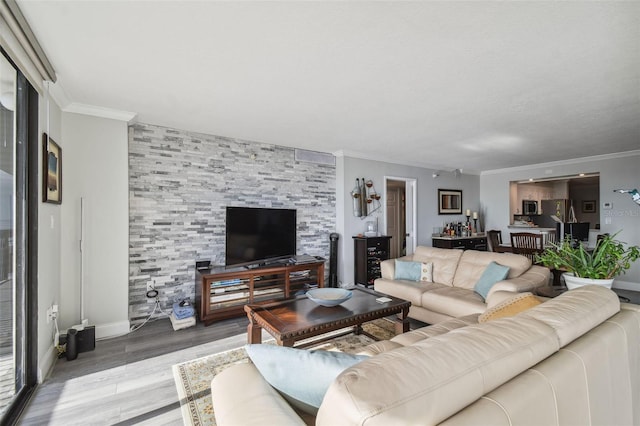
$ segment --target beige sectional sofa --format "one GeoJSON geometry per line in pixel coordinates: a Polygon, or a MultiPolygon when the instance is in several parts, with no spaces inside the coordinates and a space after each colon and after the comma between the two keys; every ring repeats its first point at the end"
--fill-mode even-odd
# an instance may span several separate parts
{"type": "Polygon", "coordinates": [[[484,252],[472,250],[447,249],[418,246],[414,254],[397,260],[420,262],[433,264],[433,282],[417,282],[394,279],[395,273],[395,258],[381,262],[381,277],[375,281],[374,287],[376,291],[411,301],[409,316],[426,323],[433,324],[452,318],[484,312],[488,302],[496,291],[526,292],[549,283],[550,271],[544,267],[533,265],[529,259],[523,256],[507,253],[484,252]],[[474,291],[474,286],[487,266],[492,261],[510,268],[507,279],[496,283],[491,289],[486,301],[474,291]]]}
{"type": "Polygon", "coordinates": [[[296,425],[310,424],[323,425],[479,425],[636,425],[640,424],[640,306],[621,305],[615,293],[603,287],[587,286],[566,293],[513,316],[474,325],[474,315],[448,321],[397,336],[390,341],[376,343],[370,348],[377,354],[344,370],[331,384],[324,396],[316,418],[301,418],[263,378],[253,364],[238,364],[218,374],[212,382],[212,399],[217,422],[220,426],[261,424],[296,425]]]}

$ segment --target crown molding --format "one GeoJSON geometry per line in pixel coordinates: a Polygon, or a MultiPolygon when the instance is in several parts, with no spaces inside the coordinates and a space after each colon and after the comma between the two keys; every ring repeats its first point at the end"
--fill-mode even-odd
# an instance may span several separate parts
{"type": "Polygon", "coordinates": [[[614,159],[640,155],[640,150],[630,151],[599,155],[587,157],[582,157],[566,160],[562,160],[544,163],[540,163],[529,165],[507,168],[490,170],[481,172],[480,175],[488,175],[508,173],[550,167],[554,167],[575,164],[579,164],[594,161],[601,161],[610,159],[614,159]]]}
{"type": "Polygon", "coordinates": [[[72,102],[59,81],[54,84],[47,83],[48,96],[60,107],[63,112],[74,113],[121,121],[130,122],[137,116],[137,113],[113,109],[91,105],[72,102]]]}
{"type": "Polygon", "coordinates": [[[70,99],[66,93],[62,86],[59,82],[54,84],[50,82],[46,82],[46,87],[48,95],[62,110],[71,103],[70,99]]]}
{"type": "MultiPolygon", "coordinates": [[[[380,157],[366,153],[357,151],[343,150],[333,152],[333,155],[337,157],[349,157],[373,161],[378,161],[386,163],[396,164],[427,169],[431,171],[449,171],[453,172],[456,168],[448,168],[441,165],[430,164],[421,162],[407,161],[398,160],[385,156],[380,156],[380,157]]],[[[472,175],[478,175],[482,172],[478,170],[468,169],[465,168],[463,174],[472,175]]]]}
{"type": "Polygon", "coordinates": [[[73,102],[62,108],[64,112],[81,114],[127,122],[132,121],[137,115],[137,113],[90,105],[73,102]]]}

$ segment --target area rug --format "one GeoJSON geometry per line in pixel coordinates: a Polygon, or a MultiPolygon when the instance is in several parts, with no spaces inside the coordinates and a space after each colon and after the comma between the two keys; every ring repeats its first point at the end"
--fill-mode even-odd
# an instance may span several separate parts
{"type": "MultiPolygon", "coordinates": [[[[184,424],[188,426],[216,426],[212,404],[210,390],[211,381],[215,375],[235,364],[248,362],[244,348],[240,347],[194,360],[174,365],[172,368],[181,407],[184,424]]],[[[331,339],[310,347],[307,349],[319,349],[355,353],[365,346],[375,341],[364,335],[349,334],[331,339]]],[[[384,319],[379,319],[363,324],[363,330],[381,340],[388,339],[394,336],[394,325],[391,321],[384,319]]],[[[273,340],[266,343],[275,343],[273,340]]]]}

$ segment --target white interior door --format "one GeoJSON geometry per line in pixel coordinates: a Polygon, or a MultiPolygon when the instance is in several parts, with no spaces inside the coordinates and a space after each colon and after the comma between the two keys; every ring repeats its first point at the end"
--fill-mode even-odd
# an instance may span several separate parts
{"type": "Polygon", "coordinates": [[[416,210],[417,206],[416,193],[417,195],[416,186],[416,179],[407,179],[405,189],[406,209],[405,207],[406,249],[406,254],[409,255],[414,253],[416,246],[416,231],[417,226],[416,219],[417,215],[416,210]]]}

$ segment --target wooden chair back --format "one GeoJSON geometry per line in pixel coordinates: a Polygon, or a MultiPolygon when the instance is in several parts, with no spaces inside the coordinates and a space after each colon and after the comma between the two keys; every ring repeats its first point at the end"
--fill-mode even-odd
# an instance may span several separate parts
{"type": "Polygon", "coordinates": [[[554,230],[551,230],[547,231],[541,231],[540,234],[542,235],[543,243],[543,247],[548,247],[551,243],[555,244],[556,242],[556,231],[554,230]]]}
{"type": "Polygon", "coordinates": [[[525,256],[532,260],[533,263],[536,263],[536,255],[543,252],[543,237],[541,234],[524,232],[510,234],[513,253],[525,256]]]}
{"type": "Polygon", "coordinates": [[[490,230],[488,231],[487,231],[489,251],[496,252],[497,252],[499,247],[502,243],[501,231],[499,230],[490,230]]]}

